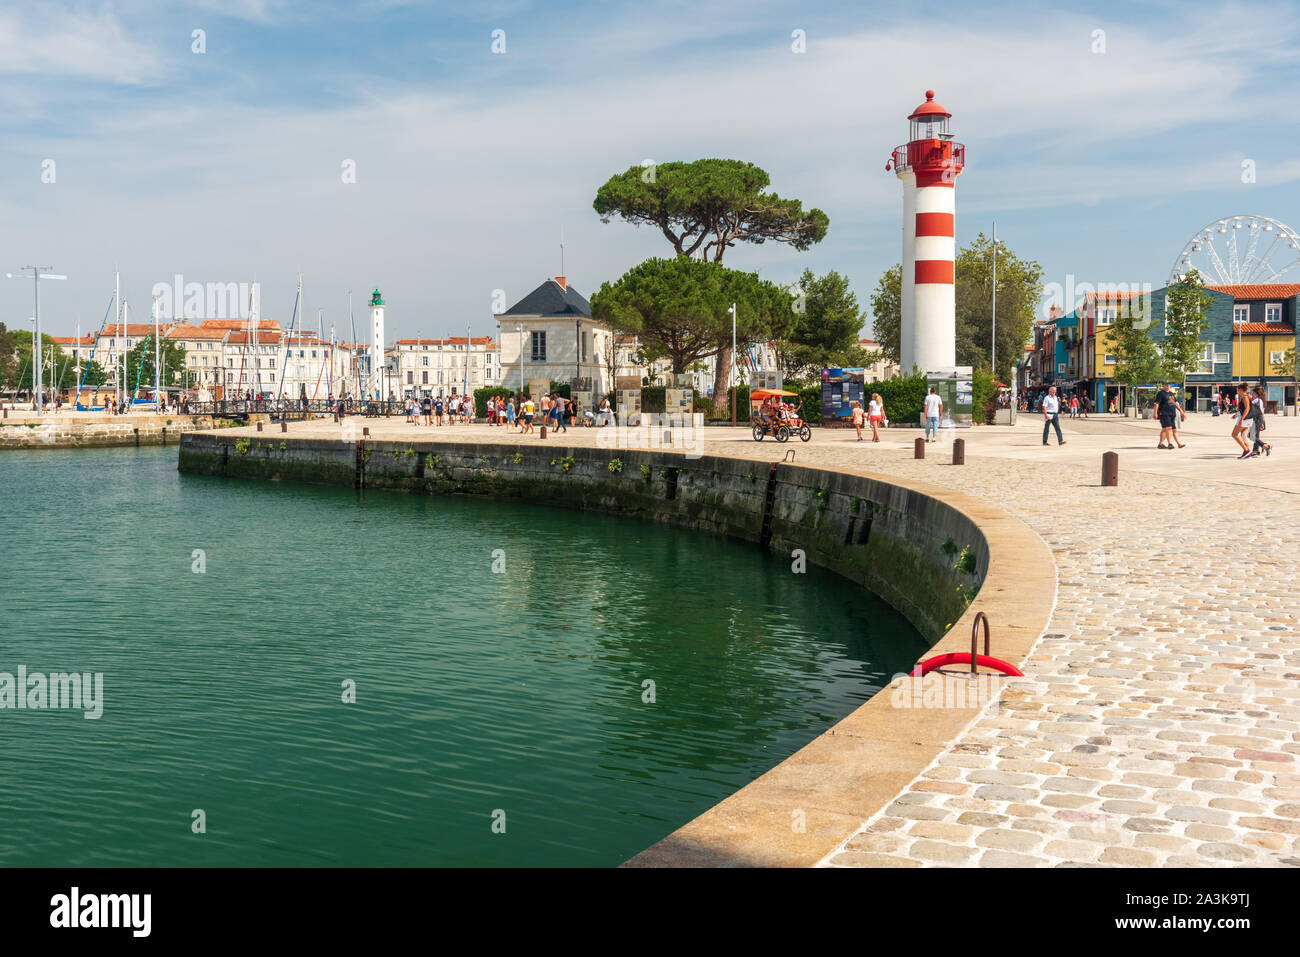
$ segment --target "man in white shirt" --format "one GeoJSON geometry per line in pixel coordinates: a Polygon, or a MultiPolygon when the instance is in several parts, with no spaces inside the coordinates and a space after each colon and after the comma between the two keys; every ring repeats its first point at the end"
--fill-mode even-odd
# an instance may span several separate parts
{"type": "Polygon", "coordinates": [[[1049,430],[1054,426],[1059,445],[1065,443],[1059,423],[1059,416],[1060,402],[1056,393],[1056,387],[1052,385],[1042,400],[1041,407],[1045,419],[1042,444],[1048,446],[1049,430]]]}
{"type": "Polygon", "coordinates": [[[942,400],[937,394],[935,387],[931,387],[929,392],[924,401],[925,423],[925,437],[928,442],[937,440],[938,425],[942,409],[942,400]]]}

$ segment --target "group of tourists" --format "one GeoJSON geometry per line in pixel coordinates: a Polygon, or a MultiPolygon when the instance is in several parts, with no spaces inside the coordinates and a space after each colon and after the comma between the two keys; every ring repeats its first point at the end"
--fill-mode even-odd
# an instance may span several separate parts
{"type": "Polygon", "coordinates": [[[470,424],[474,418],[473,399],[468,396],[453,396],[446,398],[442,395],[434,396],[426,394],[418,398],[409,395],[405,400],[406,422],[410,424],[438,425],[470,424]]]}
{"type": "MultiPolygon", "coordinates": [[[[584,410],[577,399],[552,393],[542,395],[535,403],[531,396],[520,396],[518,407],[514,397],[497,397],[489,407],[489,423],[515,427],[520,434],[530,434],[535,432],[537,423],[554,431],[567,432],[569,426],[590,426],[594,424],[594,417],[590,410],[584,410]]],[[[602,409],[608,410],[608,399],[604,399],[602,409]]]]}

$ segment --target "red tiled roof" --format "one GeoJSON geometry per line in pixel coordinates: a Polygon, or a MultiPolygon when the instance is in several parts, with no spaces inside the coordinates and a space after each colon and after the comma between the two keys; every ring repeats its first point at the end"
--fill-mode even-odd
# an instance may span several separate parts
{"type": "MultiPolygon", "coordinates": [[[[248,320],[240,319],[205,319],[200,322],[200,328],[228,330],[235,329],[247,330],[250,324],[248,320]]],[[[280,330],[279,321],[272,319],[260,319],[255,323],[258,329],[280,330]]]]}
{"type": "Polygon", "coordinates": [[[1256,333],[1287,335],[1293,335],[1295,331],[1291,325],[1284,323],[1233,323],[1233,333],[1241,332],[1249,334],[1256,333]]]}
{"type": "MultiPolygon", "coordinates": [[[[454,344],[462,344],[466,343],[466,337],[451,337],[444,339],[421,338],[415,339],[401,339],[396,341],[395,345],[431,345],[454,344]]],[[[476,345],[491,345],[494,340],[490,337],[472,337],[471,342],[476,345]]]]}
{"type": "Polygon", "coordinates": [[[225,339],[231,330],[219,329],[206,329],[191,325],[176,325],[164,332],[165,337],[173,339],[218,340],[225,339]]]}
{"type": "Polygon", "coordinates": [[[1300,283],[1286,283],[1284,284],[1208,285],[1205,288],[1227,294],[1238,300],[1253,299],[1281,299],[1292,298],[1300,294],[1300,283]]]}
{"type": "Polygon", "coordinates": [[[57,344],[64,346],[79,345],[86,346],[90,346],[94,344],[94,335],[86,335],[79,339],[74,336],[51,336],[50,338],[57,344]]]}
{"type": "Polygon", "coordinates": [[[122,335],[128,337],[152,335],[153,327],[152,323],[128,323],[123,325],[113,324],[106,324],[102,335],[109,336],[122,335]]]}

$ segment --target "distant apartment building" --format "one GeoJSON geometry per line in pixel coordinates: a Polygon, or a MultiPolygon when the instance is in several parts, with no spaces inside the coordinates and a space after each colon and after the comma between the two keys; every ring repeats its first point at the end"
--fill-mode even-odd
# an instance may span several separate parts
{"type": "MultiPolygon", "coordinates": [[[[869,382],[883,381],[895,378],[900,375],[900,367],[898,363],[892,362],[883,357],[864,369],[864,381],[869,382]]],[[[879,341],[871,338],[860,338],[858,342],[859,347],[870,354],[879,351],[881,347],[879,341]]]]}
{"type": "Polygon", "coordinates": [[[392,379],[391,393],[398,396],[451,395],[472,394],[476,389],[501,385],[502,377],[499,345],[490,337],[449,337],[440,338],[397,339],[391,354],[392,379]]]}
{"type": "MultiPolygon", "coordinates": [[[[1190,411],[1209,411],[1217,393],[1233,393],[1238,382],[1264,385],[1269,407],[1294,414],[1298,386],[1285,362],[1286,353],[1297,346],[1297,314],[1300,310],[1300,283],[1205,286],[1209,299],[1197,366],[1186,374],[1185,407],[1190,411]]],[[[1056,385],[1061,392],[1088,396],[1097,408],[1123,407],[1130,399],[1127,388],[1114,378],[1118,363],[1111,327],[1122,310],[1138,307],[1138,292],[1089,293],[1074,311],[1037,325],[1020,368],[1022,386],[1056,385]]],[[[1166,334],[1165,306],[1168,289],[1163,287],[1141,294],[1141,306],[1153,341],[1159,350],[1166,334]]],[[[1140,393],[1152,391],[1159,382],[1135,384],[1140,393]]]]}

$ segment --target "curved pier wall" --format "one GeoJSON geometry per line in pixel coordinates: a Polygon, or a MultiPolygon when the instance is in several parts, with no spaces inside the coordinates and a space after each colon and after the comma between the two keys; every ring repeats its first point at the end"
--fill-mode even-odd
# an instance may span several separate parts
{"type": "Polygon", "coordinates": [[[674,452],[573,448],[551,443],[531,445],[302,439],[271,431],[242,436],[190,432],[182,437],[178,467],[183,473],[436,494],[461,493],[515,498],[617,514],[626,514],[751,541],[793,561],[795,549],[803,549],[807,559],[864,586],[896,608],[933,644],[962,616],[971,594],[988,572],[989,546],[978,525],[959,510],[922,492],[868,477],[799,466],[710,456],[691,459],[674,452]],[[955,569],[959,551],[969,547],[974,574],[955,569]]]}

